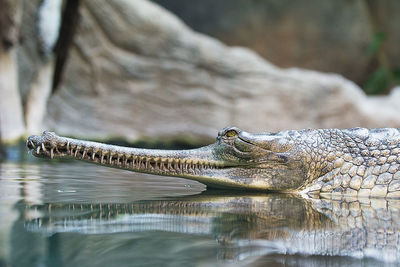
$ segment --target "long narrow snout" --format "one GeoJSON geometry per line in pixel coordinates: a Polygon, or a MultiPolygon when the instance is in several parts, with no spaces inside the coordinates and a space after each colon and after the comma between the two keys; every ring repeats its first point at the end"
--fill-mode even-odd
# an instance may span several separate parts
{"type": "Polygon", "coordinates": [[[45,131],[42,136],[34,135],[29,137],[26,144],[28,149],[32,150],[32,154],[37,157],[52,158],[72,158],[109,166],[114,167],[128,169],[139,172],[154,173],[160,175],[166,175],[183,176],[199,174],[203,170],[223,167],[223,162],[216,160],[213,155],[213,145],[191,150],[169,150],[143,149],[117,146],[94,142],[86,141],[58,136],[54,133],[45,131]]]}

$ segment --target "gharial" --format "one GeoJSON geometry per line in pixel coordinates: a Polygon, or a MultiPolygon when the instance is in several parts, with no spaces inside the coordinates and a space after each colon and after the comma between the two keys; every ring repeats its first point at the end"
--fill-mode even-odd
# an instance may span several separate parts
{"type": "Polygon", "coordinates": [[[190,150],[164,150],[131,148],[61,137],[52,132],[45,131],[41,136],[36,135],[28,137],[27,146],[35,156],[49,158],[72,158],[137,172],[180,177],[195,180],[212,187],[289,192],[297,192],[304,195],[328,197],[339,196],[400,198],[400,129],[390,128],[373,129],[357,128],[343,130],[335,129],[312,129],[253,134],[234,127],[228,127],[220,131],[214,144],[190,150]]]}

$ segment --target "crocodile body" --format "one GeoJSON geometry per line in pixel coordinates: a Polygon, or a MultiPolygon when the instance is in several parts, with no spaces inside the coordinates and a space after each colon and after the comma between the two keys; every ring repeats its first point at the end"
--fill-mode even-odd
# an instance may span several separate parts
{"type": "Polygon", "coordinates": [[[160,175],[176,176],[199,181],[209,186],[240,189],[299,192],[311,196],[343,196],[400,198],[400,129],[390,128],[374,129],[356,128],[344,130],[328,129],[307,130],[252,134],[233,127],[228,127],[219,132],[215,143],[201,148],[188,150],[164,150],[129,148],[57,136],[49,131],[40,136],[30,136],[26,143],[35,156],[51,158],[72,158],[96,163],[107,166],[160,175]]]}

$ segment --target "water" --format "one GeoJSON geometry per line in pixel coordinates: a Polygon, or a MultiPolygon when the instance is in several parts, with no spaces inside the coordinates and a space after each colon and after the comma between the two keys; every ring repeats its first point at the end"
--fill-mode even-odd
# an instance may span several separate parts
{"type": "Polygon", "coordinates": [[[399,234],[400,222],[400,201],[343,199],[339,200],[307,200],[290,195],[276,194],[255,194],[207,190],[199,183],[180,179],[139,174],[78,162],[52,162],[42,160],[22,163],[8,162],[0,164],[0,266],[266,266],[395,266],[400,264],[399,234]]]}

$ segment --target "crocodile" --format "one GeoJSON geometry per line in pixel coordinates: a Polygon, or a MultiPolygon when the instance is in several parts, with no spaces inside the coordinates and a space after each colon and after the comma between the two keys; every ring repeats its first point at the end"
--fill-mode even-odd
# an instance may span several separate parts
{"type": "Polygon", "coordinates": [[[198,181],[210,187],[287,192],[298,193],[306,197],[326,197],[330,198],[347,196],[356,197],[400,198],[400,129],[392,128],[369,129],[363,128],[341,129],[310,129],[260,133],[250,133],[235,127],[227,127],[219,131],[215,143],[200,148],[184,150],[167,150],[131,148],[75,139],[59,136],[52,132],[46,131],[41,135],[30,136],[26,143],[34,156],[48,158],[71,158],[117,168],[151,174],[186,178],[198,181]]]}

